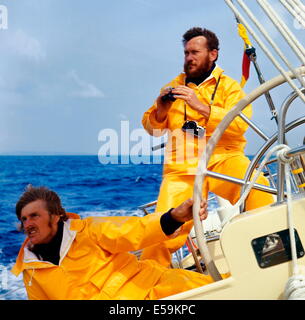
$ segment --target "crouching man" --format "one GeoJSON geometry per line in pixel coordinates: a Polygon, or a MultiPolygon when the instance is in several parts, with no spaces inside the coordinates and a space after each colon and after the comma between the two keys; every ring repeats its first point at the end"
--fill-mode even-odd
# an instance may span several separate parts
{"type": "MultiPolygon", "coordinates": [[[[76,214],[66,213],[57,194],[45,187],[37,187],[29,186],[16,204],[16,213],[27,236],[21,248],[12,272],[17,275],[23,272],[23,279],[29,299],[58,299],[62,300],[75,299],[158,299],[213,282],[210,276],[206,276],[195,272],[177,269],[169,269],[152,260],[138,261],[137,257],[129,252],[168,240],[171,236],[175,236],[177,230],[183,223],[192,219],[192,199],[187,200],[179,206],[163,214],[154,213],[143,217],[90,217],[82,219],[76,214]]],[[[201,221],[207,217],[207,203],[202,200],[200,212],[201,221]]]]}

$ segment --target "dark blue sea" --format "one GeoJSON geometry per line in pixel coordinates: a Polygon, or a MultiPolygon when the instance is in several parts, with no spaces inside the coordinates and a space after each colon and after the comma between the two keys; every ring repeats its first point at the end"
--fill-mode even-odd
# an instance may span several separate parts
{"type": "MultiPolygon", "coordinates": [[[[22,276],[17,278],[9,272],[19,251],[21,245],[25,237],[23,233],[18,232],[16,226],[18,222],[15,213],[15,205],[28,183],[36,186],[45,185],[60,195],[65,211],[77,213],[82,217],[93,215],[105,216],[114,215],[133,215],[142,216],[143,212],[137,206],[153,201],[157,198],[162,176],[162,164],[101,164],[97,156],[0,156],[0,194],[1,198],[0,205],[0,299],[26,299],[25,289],[23,289],[22,276]]],[[[128,162],[125,157],[124,163],[128,162]]]]}

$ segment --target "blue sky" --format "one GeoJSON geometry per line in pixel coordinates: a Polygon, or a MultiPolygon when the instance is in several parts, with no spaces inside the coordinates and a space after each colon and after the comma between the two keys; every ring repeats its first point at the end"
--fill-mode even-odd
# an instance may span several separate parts
{"type": "MultiPolygon", "coordinates": [[[[101,144],[98,140],[99,131],[108,128],[120,131],[121,120],[130,121],[130,129],[141,128],[141,119],[144,112],[151,106],[161,87],[181,72],[183,64],[183,49],[181,43],[182,34],[191,27],[196,26],[208,27],[219,36],[221,49],[218,63],[230,77],[240,80],[243,43],[237,34],[235,21],[232,13],[222,0],[195,0],[191,2],[179,0],[114,0],[110,1],[98,0],[83,1],[77,0],[0,0],[0,4],[5,5],[8,10],[8,29],[0,31],[0,154],[25,153],[42,153],[97,154],[101,144]]],[[[269,135],[276,129],[269,121],[270,117],[266,102],[261,98],[256,110],[254,118],[269,135]]],[[[263,54],[257,49],[262,70],[267,80],[279,73],[268,62],[263,54]]],[[[251,78],[244,90],[249,92],[259,84],[253,68],[251,70],[251,78]]],[[[279,90],[276,94],[275,101],[281,101],[290,91],[279,90]]],[[[247,152],[251,154],[258,144],[254,139],[247,145],[247,152]]],[[[298,34],[305,39],[303,30],[297,30],[298,34]]],[[[268,18],[261,18],[268,26],[268,18]]],[[[249,132],[248,136],[251,140],[255,136],[249,132]]],[[[301,141],[295,140],[296,145],[301,141]]]]}

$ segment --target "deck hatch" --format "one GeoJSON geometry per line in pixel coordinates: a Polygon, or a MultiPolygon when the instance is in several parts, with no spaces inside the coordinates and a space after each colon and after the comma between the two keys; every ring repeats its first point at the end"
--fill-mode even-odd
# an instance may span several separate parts
{"type": "MultiPolygon", "coordinates": [[[[290,242],[289,231],[290,230],[286,229],[254,239],[251,242],[258,264],[262,268],[266,268],[286,262],[292,260],[290,242]]],[[[304,256],[304,250],[297,231],[298,230],[294,229],[296,242],[297,255],[298,259],[304,256]]]]}

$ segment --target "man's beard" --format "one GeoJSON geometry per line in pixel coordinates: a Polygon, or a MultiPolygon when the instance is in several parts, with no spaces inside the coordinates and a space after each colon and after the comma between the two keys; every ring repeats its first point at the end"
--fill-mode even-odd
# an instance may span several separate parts
{"type": "Polygon", "coordinates": [[[185,63],[184,66],[184,71],[188,79],[189,78],[197,78],[201,76],[205,73],[209,71],[211,67],[210,64],[209,60],[205,60],[202,64],[198,66],[195,70],[191,71],[188,70],[189,63],[185,63]]]}

